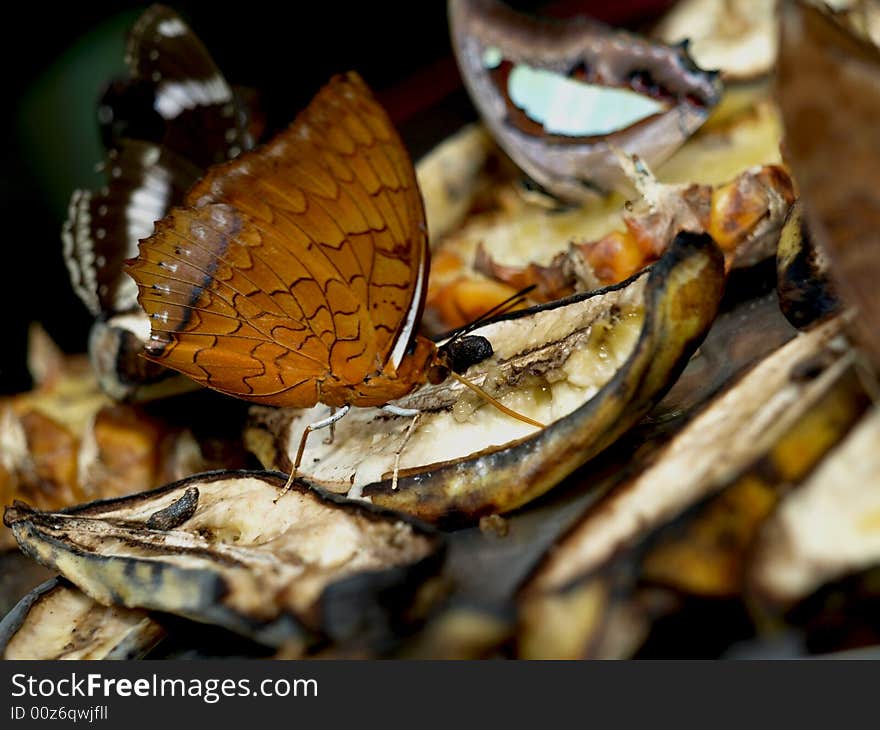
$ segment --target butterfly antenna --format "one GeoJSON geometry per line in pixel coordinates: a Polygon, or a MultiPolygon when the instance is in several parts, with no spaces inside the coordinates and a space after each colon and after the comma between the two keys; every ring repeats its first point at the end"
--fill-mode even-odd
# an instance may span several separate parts
{"type": "Polygon", "coordinates": [[[483,313],[476,319],[466,325],[456,332],[444,345],[448,345],[464,336],[478,327],[491,317],[502,314],[512,309],[524,301],[527,294],[536,288],[535,283],[517,292],[483,313]]]}
{"type": "Polygon", "coordinates": [[[544,424],[509,408],[478,386],[453,371],[449,371],[451,376],[470,389],[486,401],[505,414],[530,425],[540,429],[545,428],[544,424]]]}

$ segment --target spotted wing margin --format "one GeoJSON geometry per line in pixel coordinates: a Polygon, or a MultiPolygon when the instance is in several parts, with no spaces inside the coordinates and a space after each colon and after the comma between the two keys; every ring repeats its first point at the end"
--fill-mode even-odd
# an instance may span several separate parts
{"type": "MultiPolygon", "coordinates": [[[[309,266],[329,267],[330,279],[343,284],[367,319],[361,337],[372,342],[368,350],[379,357],[374,369],[397,368],[418,323],[427,279],[428,256],[424,209],[410,158],[390,119],[358,75],[352,73],[332,78],[287,130],[263,147],[209,173],[187,196],[191,206],[222,202],[248,214],[258,225],[277,229],[292,257],[308,257],[309,266]]],[[[325,299],[330,310],[349,311],[348,300],[325,299]]],[[[335,375],[342,364],[334,358],[332,364],[335,375]]]]}
{"type": "Polygon", "coordinates": [[[253,145],[248,129],[248,116],[246,105],[236,95],[221,73],[203,43],[177,13],[164,5],[153,5],[142,14],[129,33],[126,49],[126,60],[132,78],[130,84],[132,91],[146,84],[152,87],[153,108],[166,123],[162,140],[163,145],[185,156],[193,163],[204,168],[233,158],[253,145]]]}
{"type": "Polygon", "coordinates": [[[124,140],[111,150],[101,167],[106,175],[106,185],[98,191],[77,190],[73,193],[62,232],[63,252],[74,290],[93,314],[128,311],[136,305],[137,290],[132,281],[123,271],[124,260],[137,255],[139,239],[152,234],[154,222],[162,218],[172,204],[181,202],[186,192],[198,178],[199,170],[178,156],[151,143],[124,140]]]}

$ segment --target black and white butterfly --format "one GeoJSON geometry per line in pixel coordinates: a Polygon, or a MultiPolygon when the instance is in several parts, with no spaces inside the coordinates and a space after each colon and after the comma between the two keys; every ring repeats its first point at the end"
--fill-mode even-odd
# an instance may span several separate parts
{"type": "Polygon", "coordinates": [[[226,161],[253,147],[250,106],[224,78],[202,42],[175,11],[157,4],[145,11],[129,32],[125,58],[129,76],[109,83],[98,103],[97,117],[107,157],[99,166],[106,180],[101,189],[74,191],[62,233],[64,256],[74,290],[95,317],[100,334],[92,331],[90,349],[101,382],[121,398],[128,394],[128,388],[116,388],[101,377],[107,367],[120,372],[114,374],[136,380],[145,376],[143,364],[128,356],[129,366],[117,361],[123,351],[129,355],[138,349],[124,332],[108,339],[119,346],[108,345],[107,325],[121,314],[120,325],[139,341],[150,325],[138,322],[137,287],[123,270],[124,261],[138,254],[138,241],[152,234],[154,222],[164,217],[172,206],[181,204],[187,191],[209,166],[226,161]],[[93,352],[94,342],[100,342],[101,352],[93,352]]]}

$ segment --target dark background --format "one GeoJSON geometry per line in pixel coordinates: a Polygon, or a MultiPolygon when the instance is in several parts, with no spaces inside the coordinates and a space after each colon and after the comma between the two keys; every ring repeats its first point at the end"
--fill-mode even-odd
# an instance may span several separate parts
{"type": "MultiPolygon", "coordinates": [[[[50,4],[32,2],[19,5],[5,24],[2,62],[11,103],[3,120],[5,145],[0,182],[3,228],[2,281],[0,295],[4,326],[0,364],[0,394],[29,387],[25,360],[28,323],[40,321],[66,352],[84,351],[91,317],[72,291],[61,253],[60,231],[72,189],[101,186],[93,167],[103,157],[94,120],[95,100],[104,81],[123,74],[124,33],[147,3],[97,2],[50,4]]],[[[270,130],[286,125],[332,73],[356,69],[374,89],[400,129],[415,159],[475,114],[460,84],[448,38],[445,1],[273,3],[253,0],[237,3],[171,2],[200,36],[230,83],[259,89],[270,130]]],[[[654,17],[673,0],[564,0],[551,3],[515,2],[516,7],[562,16],[582,13],[629,27],[654,17]]]]}

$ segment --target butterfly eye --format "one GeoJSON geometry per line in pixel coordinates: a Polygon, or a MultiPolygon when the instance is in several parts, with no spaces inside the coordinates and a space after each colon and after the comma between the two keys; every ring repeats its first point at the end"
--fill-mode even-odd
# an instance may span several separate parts
{"type": "Polygon", "coordinates": [[[472,366],[484,361],[495,353],[488,339],[479,335],[468,335],[457,339],[453,339],[441,348],[441,354],[445,356],[449,369],[458,374],[463,374],[472,366]]]}

